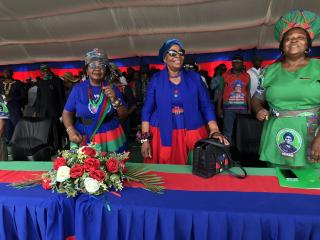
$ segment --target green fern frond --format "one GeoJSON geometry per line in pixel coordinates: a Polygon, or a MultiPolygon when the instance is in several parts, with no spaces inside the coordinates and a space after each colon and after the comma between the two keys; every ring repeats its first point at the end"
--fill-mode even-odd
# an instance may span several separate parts
{"type": "Polygon", "coordinates": [[[165,188],[162,184],[164,184],[162,177],[157,176],[157,175],[152,173],[148,173],[144,168],[140,168],[133,167],[129,168],[125,174],[125,178],[129,181],[135,181],[141,183],[145,187],[144,189],[154,192],[158,193],[162,193],[163,192],[165,188]]]}
{"type": "Polygon", "coordinates": [[[27,188],[35,187],[36,186],[41,184],[42,182],[42,180],[40,179],[35,179],[33,180],[29,180],[22,182],[17,182],[9,184],[9,186],[12,186],[18,189],[27,188]]]}

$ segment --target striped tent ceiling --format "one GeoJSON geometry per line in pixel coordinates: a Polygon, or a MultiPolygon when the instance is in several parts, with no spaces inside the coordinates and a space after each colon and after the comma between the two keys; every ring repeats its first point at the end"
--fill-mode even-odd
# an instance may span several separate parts
{"type": "MultiPolygon", "coordinates": [[[[258,48],[258,49],[275,48],[279,45],[273,40],[273,25],[279,17],[290,10],[302,8],[320,14],[320,5],[319,0],[178,0],[48,0],[0,0],[0,65],[19,63],[28,63],[44,61],[59,61],[82,60],[84,53],[95,46],[104,49],[108,54],[110,58],[118,58],[138,56],[154,56],[164,40],[174,37],[181,39],[186,47],[188,53],[206,53],[226,51],[230,50],[258,48]]],[[[320,45],[320,41],[316,41],[314,45],[320,45]]]]}

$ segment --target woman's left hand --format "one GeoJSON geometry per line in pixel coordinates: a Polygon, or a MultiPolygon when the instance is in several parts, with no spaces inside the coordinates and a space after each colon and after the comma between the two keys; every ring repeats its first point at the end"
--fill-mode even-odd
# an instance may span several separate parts
{"type": "Polygon", "coordinates": [[[311,162],[320,162],[320,137],[318,134],[313,140],[311,144],[311,148],[310,157],[311,162]]]}
{"type": "Polygon", "coordinates": [[[104,92],[106,95],[111,101],[112,102],[114,102],[116,99],[116,95],[114,91],[111,86],[108,86],[104,88],[104,92]]]}
{"type": "Polygon", "coordinates": [[[221,133],[217,131],[210,131],[209,136],[209,138],[212,138],[217,139],[222,143],[225,145],[230,145],[230,144],[226,137],[221,133]]]}

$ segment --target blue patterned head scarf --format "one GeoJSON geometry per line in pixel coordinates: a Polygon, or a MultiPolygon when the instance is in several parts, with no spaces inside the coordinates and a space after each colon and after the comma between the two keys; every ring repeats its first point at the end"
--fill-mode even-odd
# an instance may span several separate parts
{"type": "Polygon", "coordinates": [[[159,57],[161,62],[165,62],[163,60],[167,52],[171,47],[171,46],[176,45],[177,45],[182,49],[184,49],[183,45],[181,41],[177,39],[170,39],[166,41],[159,50],[159,57]]]}
{"type": "Polygon", "coordinates": [[[236,79],[232,85],[233,89],[234,88],[239,85],[242,87],[243,87],[243,82],[241,80],[237,79],[237,81],[236,79]]]}
{"type": "Polygon", "coordinates": [[[103,50],[96,48],[93,49],[88,51],[85,56],[85,63],[86,65],[90,63],[90,62],[97,61],[101,62],[107,65],[109,61],[107,56],[104,52],[103,50]]]}

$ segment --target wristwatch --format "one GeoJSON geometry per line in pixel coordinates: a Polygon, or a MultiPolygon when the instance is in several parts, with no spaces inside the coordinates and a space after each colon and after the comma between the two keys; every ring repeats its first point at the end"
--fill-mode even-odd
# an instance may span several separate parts
{"type": "Polygon", "coordinates": [[[122,104],[121,100],[118,98],[113,102],[111,102],[112,105],[115,110],[117,110],[122,104]]]}

